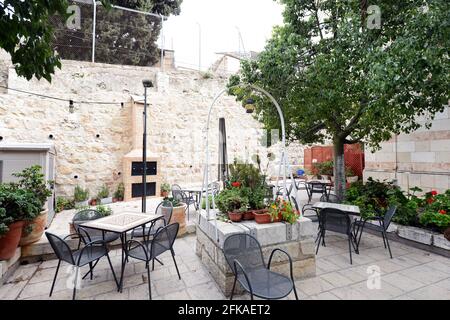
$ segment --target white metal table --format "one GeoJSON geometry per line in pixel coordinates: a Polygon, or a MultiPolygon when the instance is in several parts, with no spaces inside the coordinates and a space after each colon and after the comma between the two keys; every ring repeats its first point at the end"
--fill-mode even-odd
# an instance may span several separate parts
{"type": "Polygon", "coordinates": [[[79,225],[85,228],[100,230],[106,232],[112,232],[119,233],[122,247],[122,257],[121,274],[120,283],[118,291],[122,292],[123,280],[123,273],[125,261],[125,254],[127,238],[127,232],[139,227],[145,228],[145,225],[153,221],[162,217],[162,215],[138,213],[134,212],[123,212],[95,220],[89,221],[79,225]]]}

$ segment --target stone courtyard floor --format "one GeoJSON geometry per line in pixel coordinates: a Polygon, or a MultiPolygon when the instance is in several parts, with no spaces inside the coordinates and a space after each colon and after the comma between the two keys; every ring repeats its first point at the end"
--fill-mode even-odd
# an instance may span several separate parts
{"type": "MultiPolygon", "coordinates": [[[[317,259],[317,276],[295,282],[301,300],[316,299],[440,299],[450,300],[450,259],[391,241],[394,259],[390,259],[381,238],[368,234],[363,235],[359,255],[353,255],[353,265],[350,266],[346,239],[339,235],[330,235],[326,239],[327,247],[321,247],[317,259]],[[369,289],[367,284],[374,275],[367,272],[374,266],[380,269],[380,289],[369,289]]],[[[174,247],[182,279],[178,280],[175,268],[169,255],[163,255],[162,260],[166,265],[155,264],[155,269],[151,274],[153,299],[195,299],[202,300],[225,299],[195,253],[195,235],[189,235],[175,241],[174,247]]],[[[148,288],[146,271],[143,263],[130,260],[126,267],[123,293],[118,293],[106,259],[102,259],[94,270],[94,280],[83,280],[80,288],[77,292],[77,299],[148,299],[148,288]]],[[[0,299],[49,299],[48,295],[57,264],[57,259],[20,266],[0,289],[0,299]]],[[[66,286],[70,271],[67,265],[62,264],[53,295],[50,299],[71,299],[72,290],[66,286]]],[[[111,250],[111,257],[115,271],[119,273],[121,254],[120,250],[111,250]]],[[[235,297],[239,299],[249,299],[248,295],[235,297]]],[[[293,299],[293,293],[286,298],[293,299]]],[[[88,270],[84,267],[82,275],[88,270]]]]}

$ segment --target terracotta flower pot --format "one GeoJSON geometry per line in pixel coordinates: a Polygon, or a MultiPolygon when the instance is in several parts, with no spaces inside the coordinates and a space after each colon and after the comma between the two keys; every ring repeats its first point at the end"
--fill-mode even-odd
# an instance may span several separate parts
{"type": "Polygon", "coordinates": [[[186,213],[187,205],[184,203],[180,203],[180,206],[174,207],[173,208],[172,215],[170,223],[174,223],[177,222],[179,223],[179,227],[178,236],[181,236],[186,233],[186,213]]]}
{"type": "Polygon", "coordinates": [[[272,222],[272,220],[270,214],[266,213],[257,213],[259,214],[255,214],[255,219],[256,223],[261,224],[273,223],[272,222]]]}
{"type": "Polygon", "coordinates": [[[17,221],[8,226],[10,230],[6,234],[0,237],[0,260],[7,260],[13,257],[16,249],[18,247],[22,232],[23,224],[24,226],[24,221],[17,221]]]}
{"type": "Polygon", "coordinates": [[[242,219],[243,214],[240,212],[228,212],[228,216],[231,221],[236,222],[240,222],[242,219]]]}
{"type": "Polygon", "coordinates": [[[242,220],[254,220],[254,215],[255,217],[254,210],[251,210],[246,212],[242,214],[242,220]]]}
{"type": "Polygon", "coordinates": [[[19,245],[21,246],[25,246],[40,240],[44,232],[47,222],[48,210],[43,210],[41,214],[32,221],[28,222],[25,222],[22,231],[22,236],[19,245]],[[33,229],[28,234],[27,230],[29,226],[33,229]]]}
{"type": "Polygon", "coordinates": [[[255,213],[255,221],[259,224],[263,224],[275,222],[280,222],[282,219],[281,213],[280,212],[277,218],[272,219],[272,216],[269,214],[267,209],[264,209],[260,212],[262,213],[255,213]]]}

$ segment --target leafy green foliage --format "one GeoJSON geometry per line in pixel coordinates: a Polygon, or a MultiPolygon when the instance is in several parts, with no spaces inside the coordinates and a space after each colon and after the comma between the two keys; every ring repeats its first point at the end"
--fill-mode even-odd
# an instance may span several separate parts
{"type": "Polygon", "coordinates": [[[115,192],[114,193],[114,197],[117,199],[123,199],[124,197],[125,187],[123,182],[119,183],[115,192]]]}
{"type": "Polygon", "coordinates": [[[172,197],[167,197],[163,199],[164,202],[171,203],[173,207],[177,207],[182,206],[182,204],[179,199],[172,197]]]}
{"type": "Polygon", "coordinates": [[[217,206],[219,210],[223,213],[233,212],[238,211],[245,212],[248,208],[248,198],[242,196],[239,188],[234,187],[234,188],[222,190],[217,197],[217,206]]]}
{"type": "Polygon", "coordinates": [[[97,199],[101,199],[108,198],[109,196],[109,188],[105,184],[103,185],[102,186],[98,192],[97,197],[97,199]]]}
{"type": "Polygon", "coordinates": [[[272,221],[280,215],[281,215],[282,220],[287,222],[291,224],[295,223],[299,217],[299,213],[294,209],[290,201],[283,200],[282,198],[277,198],[269,207],[269,214],[271,215],[272,221]]]}
{"type": "Polygon", "coordinates": [[[267,129],[279,129],[279,117],[271,102],[263,96],[248,89],[231,87],[237,84],[255,84],[269,91],[281,105],[286,121],[287,138],[291,141],[298,141],[308,144],[331,140],[335,146],[335,175],[336,191],[339,196],[343,196],[345,184],[345,161],[337,161],[343,154],[343,144],[362,142],[376,151],[381,142],[398,133],[409,133],[420,127],[418,120],[419,115],[432,119],[436,113],[444,110],[443,105],[448,103],[450,61],[448,55],[450,44],[449,30],[450,12],[450,2],[446,0],[420,0],[402,1],[382,0],[375,2],[381,9],[381,29],[367,29],[366,1],[353,0],[345,1],[323,0],[279,0],[284,6],[284,26],[274,28],[272,37],[256,60],[241,62],[241,74],[231,77],[229,83],[230,91],[240,102],[251,96],[255,101],[256,108],[255,117],[263,123],[267,129]]]}
{"type": "Polygon", "coordinates": [[[423,192],[420,188],[415,187],[410,189],[410,192],[406,194],[397,186],[390,183],[378,181],[369,178],[365,185],[359,181],[352,184],[347,191],[345,203],[351,204],[359,206],[362,218],[368,218],[372,216],[379,215],[383,216],[389,206],[393,205],[397,206],[397,212],[393,219],[394,222],[404,225],[421,226],[434,229],[436,231],[441,231],[450,226],[450,189],[443,194],[439,194],[435,191],[428,192],[422,197],[417,196],[415,192],[423,192]]]}
{"type": "Polygon", "coordinates": [[[161,183],[160,190],[162,192],[170,192],[171,188],[170,184],[165,182],[166,183],[161,183]]]}
{"type": "Polygon", "coordinates": [[[49,187],[53,187],[53,181],[46,181],[42,172],[42,167],[38,165],[35,165],[25,169],[19,173],[13,173],[13,177],[14,176],[20,179],[17,184],[19,188],[21,188],[33,193],[36,198],[41,204],[41,208],[43,207],[47,200],[52,194],[52,193],[49,187]]]}
{"type": "Polygon", "coordinates": [[[57,197],[56,202],[55,211],[58,213],[64,210],[68,210],[76,208],[75,207],[75,203],[73,199],[69,199],[64,197],[57,197]]]}
{"type": "Polygon", "coordinates": [[[112,210],[111,207],[103,205],[99,205],[94,209],[100,213],[102,217],[108,216],[112,214],[112,210]]]}
{"type": "Polygon", "coordinates": [[[88,200],[89,194],[89,190],[87,189],[83,189],[82,187],[78,186],[76,186],[74,190],[74,200],[77,202],[82,202],[88,200]]]}
{"type": "MultiPolygon", "coordinates": [[[[61,57],[66,59],[73,58],[80,60],[80,57],[72,56],[73,49],[69,47],[58,47],[59,55],[53,50],[58,46],[53,45],[55,39],[59,39],[62,35],[61,29],[65,28],[64,23],[71,16],[67,12],[69,2],[65,0],[35,0],[31,1],[13,0],[0,1],[0,47],[10,54],[12,62],[18,75],[30,80],[33,76],[39,79],[43,78],[50,82],[56,68],[61,68],[61,57]],[[60,23],[52,25],[51,18],[57,14],[60,18],[60,23]]],[[[126,45],[131,51],[136,49],[136,43],[133,47],[133,37],[127,37],[127,33],[132,26],[140,28],[134,30],[142,30],[142,23],[149,25],[142,14],[125,22],[120,19],[120,10],[99,10],[106,15],[113,16],[113,20],[120,20],[123,26],[130,26],[118,35],[118,30],[108,30],[108,23],[97,23],[99,30],[104,33],[105,42],[112,44],[110,48],[101,47],[99,55],[104,58],[104,62],[108,62],[114,54],[118,54],[120,46],[126,45]]],[[[100,0],[106,9],[110,9],[111,3],[122,6],[151,12],[164,15],[179,14],[182,0],[100,0]]],[[[135,35],[140,48],[144,48],[151,54],[144,54],[140,56],[128,54],[129,58],[139,62],[146,63],[150,61],[156,61],[155,57],[159,55],[159,51],[156,47],[155,43],[160,31],[160,23],[151,23],[152,27],[135,35]]],[[[92,18],[86,19],[85,30],[91,32],[92,28],[92,18]]],[[[83,50],[79,55],[85,54],[90,55],[90,50],[83,50]]],[[[92,17],[92,12],[84,13],[86,17],[92,17]]]]}
{"type": "Polygon", "coordinates": [[[4,183],[0,185],[0,208],[4,209],[0,213],[0,229],[3,233],[8,231],[7,226],[13,222],[23,220],[31,221],[40,214],[42,207],[42,203],[36,195],[30,190],[19,188],[18,184],[10,184],[4,183]]]}
{"type": "Polygon", "coordinates": [[[422,225],[436,228],[441,231],[442,231],[450,226],[450,189],[443,194],[438,194],[435,192],[430,192],[425,195],[425,204],[423,213],[420,216],[419,220],[422,225]]]}

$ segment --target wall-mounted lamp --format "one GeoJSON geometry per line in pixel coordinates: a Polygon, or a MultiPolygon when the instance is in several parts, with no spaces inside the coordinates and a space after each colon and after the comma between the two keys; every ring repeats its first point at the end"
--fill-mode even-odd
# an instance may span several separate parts
{"type": "Polygon", "coordinates": [[[73,100],[69,100],[69,111],[70,113],[74,113],[74,107],[73,100]]]}

